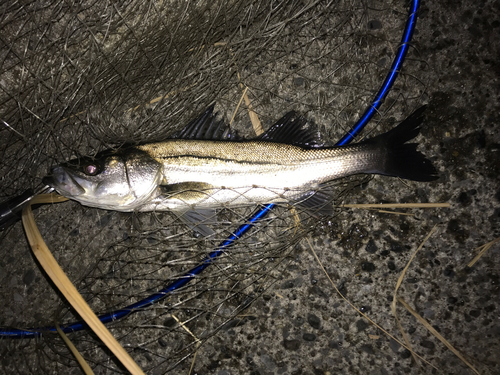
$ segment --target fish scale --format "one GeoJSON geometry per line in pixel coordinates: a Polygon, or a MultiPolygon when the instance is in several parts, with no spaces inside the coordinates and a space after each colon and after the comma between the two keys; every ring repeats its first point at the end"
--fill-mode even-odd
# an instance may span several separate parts
{"type": "Polygon", "coordinates": [[[263,142],[221,142],[199,141],[176,141],[141,146],[137,147],[162,164],[165,181],[170,184],[188,181],[203,182],[213,186],[224,186],[230,188],[236,188],[254,186],[265,186],[276,189],[299,189],[349,175],[363,172],[379,163],[385,157],[377,148],[370,144],[320,149],[305,149],[297,146],[263,142]]]}

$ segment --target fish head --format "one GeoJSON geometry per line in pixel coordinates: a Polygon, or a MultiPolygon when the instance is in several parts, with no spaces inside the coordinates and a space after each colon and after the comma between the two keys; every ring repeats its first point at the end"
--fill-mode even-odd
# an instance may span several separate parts
{"type": "Polygon", "coordinates": [[[132,211],[147,203],[154,196],[162,179],[162,165],[142,151],[135,149],[126,149],[117,151],[105,151],[93,157],[77,158],[53,167],[50,174],[43,179],[44,183],[52,187],[60,194],[66,197],[77,201],[84,205],[105,209],[120,211],[132,211]]]}

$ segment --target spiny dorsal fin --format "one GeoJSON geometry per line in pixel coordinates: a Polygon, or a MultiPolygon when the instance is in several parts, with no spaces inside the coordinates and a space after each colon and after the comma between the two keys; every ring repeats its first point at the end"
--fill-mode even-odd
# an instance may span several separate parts
{"type": "Polygon", "coordinates": [[[215,103],[207,108],[202,115],[188,123],[183,129],[173,134],[170,138],[177,139],[186,139],[209,140],[232,140],[236,138],[236,134],[225,124],[223,120],[217,120],[217,112],[213,113],[215,103]]]}
{"type": "Polygon", "coordinates": [[[272,127],[259,137],[259,139],[270,142],[290,144],[305,147],[320,147],[311,131],[303,128],[307,124],[307,120],[301,116],[298,116],[294,111],[290,111],[277,121],[272,127]]]}
{"type": "MultiPolygon", "coordinates": [[[[281,118],[267,131],[261,135],[258,139],[270,142],[290,144],[305,147],[320,147],[314,134],[309,130],[304,128],[307,122],[305,118],[299,116],[293,111],[286,114],[281,118]]],[[[217,113],[213,112],[215,106],[215,102],[207,108],[202,115],[188,123],[183,129],[173,134],[170,138],[177,139],[218,140],[238,140],[237,134],[225,124],[223,120],[217,120],[217,113]]]]}

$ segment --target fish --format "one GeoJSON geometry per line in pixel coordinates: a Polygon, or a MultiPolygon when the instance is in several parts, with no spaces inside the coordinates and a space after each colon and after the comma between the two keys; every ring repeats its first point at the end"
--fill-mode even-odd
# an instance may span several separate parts
{"type": "Polygon", "coordinates": [[[182,212],[248,205],[290,202],[298,202],[308,208],[328,207],[331,203],[327,194],[321,194],[321,187],[327,182],[357,174],[377,174],[424,182],[436,180],[439,176],[431,161],[417,150],[418,143],[407,143],[418,135],[422,125],[425,106],[418,109],[390,131],[351,145],[327,147],[318,144],[313,133],[306,128],[307,120],[293,111],[287,113],[266,132],[255,139],[240,139],[219,119],[212,104],[202,115],[192,121],[181,131],[161,142],[125,146],[101,152],[92,157],[76,158],[53,167],[43,181],[62,195],[84,205],[109,210],[126,212],[163,211],[182,212]]]}

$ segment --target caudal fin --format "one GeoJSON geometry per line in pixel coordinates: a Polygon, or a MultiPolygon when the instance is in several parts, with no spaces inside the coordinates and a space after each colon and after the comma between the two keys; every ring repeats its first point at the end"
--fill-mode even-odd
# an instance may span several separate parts
{"type": "Polygon", "coordinates": [[[367,142],[375,142],[379,144],[381,148],[386,150],[386,159],[378,172],[385,175],[394,176],[410,180],[427,182],[435,180],[439,178],[437,171],[429,160],[420,152],[416,150],[418,144],[414,143],[405,143],[416,137],[420,132],[423,116],[422,116],[427,106],[423,106],[415,111],[396,127],[388,132],[380,135],[368,140],[367,142]]]}

